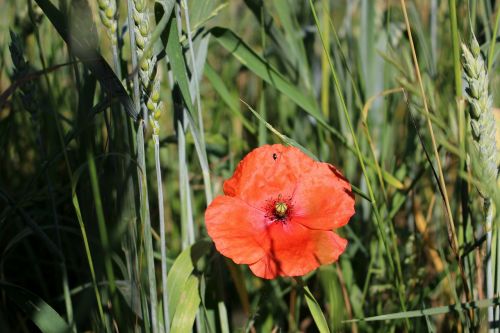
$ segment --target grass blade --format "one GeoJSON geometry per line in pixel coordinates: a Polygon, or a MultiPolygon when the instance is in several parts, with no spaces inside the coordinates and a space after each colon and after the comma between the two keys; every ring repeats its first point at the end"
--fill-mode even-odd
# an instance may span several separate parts
{"type": "Polygon", "coordinates": [[[491,299],[486,299],[457,304],[453,304],[445,306],[435,307],[418,310],[408,311],[374,316],[361,319],[346,320],[344,323],[348,323],[366,321],[366,322],[377,321],[382,321],[397,320],[430,316],[445,314],[452,312],[461,312],[473,309],[482,309],[494,306],[498,306],[500,303],[500,298],[489,298],[491,299]]]}
{"type": "Polygon", "coordinates": [[[321,308],[313,295],[307,286],[304,286],[303,289],[307,305],[312,315],[318,329],[320,333],[329,333],[330,331],[327,323],[321,308]]]}
{"type": "Polygon", "coordinates": [[[43,333],[61,333],[70,332],[71,328],[65,320],[48,304],[38,296],[23,288],[6,282],[0,282],[0,289],[4,291],[8,297],[14,301],[30,318],[43,333]]]}
{"type": "Polygon", "coordinates": [[[208,32],[226,49],[234,55],[242,64],[246,66],[255,74],[287,96],[299,106],[318,120],[323,118],[319,110],[315,99],[310,96],[304,94],[298,87],[291,83],[286,79],[266,61],[247,46],[241,38],[228,29],[219,27],[215,27],[208,32]]]}

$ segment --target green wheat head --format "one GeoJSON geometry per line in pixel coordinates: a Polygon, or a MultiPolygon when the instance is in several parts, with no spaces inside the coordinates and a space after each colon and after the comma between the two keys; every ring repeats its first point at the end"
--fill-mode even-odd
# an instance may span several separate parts
{"type": "MultiPolygon", "coordinates": [[[[465,79],[468,85],[466,97],[470,105],[470,121],[473,140],[477,151],[478,164],[480,172],[478,176],[483,184],[496,184],[498,172],[497,153],[495,137],[496,129],[495,121],[492,110],[492,99],[489,93],[489,83],[485,63],[481,54],[479,44],[473,36],[470,49],[462,43],[463,59],[463,66],[465,70],[465,79]]],[[[479,189],[482,197],[488,197],[484,190],[479,189]]]]}
{"type": "Polygon", "coordinates": [[[144,98],[147,107],[150,113],[149,119],[155,135],[159,134],[159,120],[161,113],[162,104],[160,100],[160,81],[156,74],[157,66],[157,61],[155,56],[153,55],[152,48],[147,48],[151,38],[151,29],[149,19],[149,11],[147,5],[146,0],[134,0],[134,18],[136,42],[136,49],[138,57],[141,61],[139,65],[139,74],[143,90],[144,98]]]}
{"type": "Polygon", "coordinates": [[[117,45],[117,39],[116,35],[117,27],[117,5],[115,0],[98,0],[99,11],[99,15],[102,23],[106,29],[106,31],[113,45],[117,45]]]}

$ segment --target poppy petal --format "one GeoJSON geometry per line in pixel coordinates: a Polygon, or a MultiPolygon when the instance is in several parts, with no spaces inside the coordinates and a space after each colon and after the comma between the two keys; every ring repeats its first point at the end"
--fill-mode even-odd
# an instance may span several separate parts
{"type": "Polygon", "coordinates": [[[313,230],[307,228],[299,224],[291,223],[286,224],[276,223],[267,228],[271,239],[271,245],[269,253],[258,261],[249,266],[254,274],[263,278],[270,279],[277,277],[278,275],[285,276],[301,276],[306,274],[324,264],[329,264],[336,261],[347,245],[347,241],[331,231],[313,230]]]}
{"type": "Polygon", "coordinates": [[[341,173],[330,164],[318,162],[307,174],[302,177],[298,183],[293,195],[294,210],[293,217],[294,221],[312,229],[329,230],[341,227],[347,223],[354,213],[354,198],[351,191],[351,186],[343,177],[341,173]]]}
{"type": "Polygon", "coordinates": [[[314,165],[314,161],[297,148],[277,144],[273,145],[266,145],[255,149],[247,155],[238,165],[233,176],[225,182],[223,187],[225,195],[232,196],[237,196],[245,201],[256,205],[263,202],[271,197],[281,195],[285,196],[290,194],[295,187],[298,179],[310,168],[314,165]]]}
{"type": "Polygon", "coordinates": [[[243,201],[237,198],[226,196],[219,196],[214,199],[205,212],[205,220],[207,232],[214,242],[218,251],[238,264],[251,264],[256,262],[266,255],[265,245],[266,237],[266,226],[265,213],[249,205],[243,201]]]}

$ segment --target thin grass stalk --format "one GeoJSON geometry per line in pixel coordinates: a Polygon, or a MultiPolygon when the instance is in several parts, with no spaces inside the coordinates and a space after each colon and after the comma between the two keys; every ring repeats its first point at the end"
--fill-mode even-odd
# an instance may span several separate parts
{"type": "MultiPolygon", "coordinates": [[[[496,219],[492,224],[492,229],[491,252],[490,256],[493,258],[491,260],[493,264],[491,268],[493,279],[494,279],[493,292],[494,295],[498,296],[500,288],[500,232],[498,221],[498,213],[497,211],[496,219]]],[[[498,304],[495,305],[488,308],[490,309],[493,308],[493,317],[494,321],[491,326],[493,326],[495,332],[499,332],[498,324],[500,319],[499,308],[498,304]]]]}
{"type": "Polygon", "coordinates": [[[433,67],[436,68],[437,64],[438,57],[438,53],[437,49],[438,45],[438,38],[437,40],[438,32],[438,22],[437,18],[438,16],[438,0],[431,0],[429,15],[430,15],[429,21],[430,27],[430,35],[431,53],[432,57],[433,67]]]}
{"type": "Polygon", "coordinates": [[[449,0],[448,2],[450,13],[450,22],[452,43],[453,57],[454,75],[455,89],[455,93],[458,98],[462,97],[462,78],[461,73],[460,50],[458,32],[457,18],[456,7],[456,0],[449,0]]]}
{"type": "MultiPolygon", "coordinates": [[[[319,35],[322,42],[324,51],[327,55],[328,60],[336,89],[347,124],[349,128],[357,156],[364,176],[373,210],[375,217],[375,222],[383,241],[384,247],[387,253],[387,256],[392,272],[396,274],[396,280],[398,296],[402,307],[406,312],[406,303],[404,297],[404,282],[399,258],[397,260],[395,265],[391,255],[391,252],[386,237],[385,232],[382,228],[383,220],[378,209],[376,199],[372,187],[370,178],[366,170],[364,159],[359,146],[354,129],[352,125],[345,100],[341,89],[336,70],[329,56],[329,50],[325,48],[321,31],[318,28],[319,35]]],[[[312,0],[309,0],[309,2],[316,25],[319,27],[319,23],[315,9],[312,0]]],[[[408,320],[405,320],[405,324],[409,329],[410,325],[408,320]]],[[[396,251],[397,258],[399,256],[396,251]]]]}
{"type": "Polygon", "coordinates": [[[93,154],[89,149],[87,155],[87,160],[89,168],[90,182],[94,199],[100,238],[102,246],[103,246],[105,267],[107,278],[112,296],[115,292],[116,288],[113,267],[111,257],[111,250],[104,214],[101,197],[97,171],[93,154]]]}
{"type": "MultiPolygon", "coordinates": [[[[260,80],[260,85],[259,108],[259,113],[264,121],[260,121],[258,125],[258,140],[259,146],[263,145],[267,143],[267,130],[265,122],[263,122],[267,120],[266,101],[266,93],[265,95],[266,87],[266,83],[264,80],[260,80]]],[[[263,59],[265,59],[266,41],[266,29],[264,25],[261,25],[260,34],[262,46],[262,53],[261,55],[263,59]]],[[[261,21],[264,22],[264,7],[261,7],[261,21]]]]}
{"type": "Polygon", "coordinates": [[[77,188],[73,187],[72,200],[75,211],[80,228],[80,230],[84,244],[85,251],[91,275],[92,283],[97,304],[100,319],[103,324],[105,321],[104,313],[102,304],[100,292],[98,288],[96,276],[89,244],[89,241],[86,233],[85,226],[81,213],[79,202],[78,198],[76,194],[76,189],[77,188]]]}
{"type": "Polygon", "coordinates": [[[495,17],[495,22],[494,27],[492,33],[492,37],[490,41],[490,46],[488,54],[488,60],[487,58],[488,63],[487,68],[487,73],[491,73],[491,69],[493,64],[495,50],[496,40],[499,28],[500,22],[500,6],[498,6],[497,11],[495,17]]]}
{"type": "Polygon", "coordinates": [[[148,282],[149,290],[150,312],[152,331],[154,333],[158,332],[157,299],[157,294],[154,261],[154,253],[152,241],[152,236],[149,205],[148,197],[147,178],[145,170],[146,162],[145,164],[144,139],[144,130],[145,128],[144,121],[141,121],[137,133],[137,157],[140,169],[139,182],[141,209],[141,220],[142,224],[141,228],[143,233],[144,241],[144,248],[146,259],[148,282]]]}
{"type": "MultiPolygon", "coordinates": [[[[195,146],[202,171],[206,201],[207,206],[211,203],[213,196],[210,177],[210,169],[209,169],[204,136],[204,131],[202,119],[202,112],[201,108],[200,95],[197,71],[193,45],[189,29],[188,37],[188,42],[190,46],[190,50],[193,68],[193,78],[195,81],[195,88],[194,97],[191,91],[191,99],[196,98],[197,103],[200,103],[197,107],[198,109],[198,122],[199,126],[197,127],[190,114],[185,109],[183,112],[191,130],[195,141],[195,146]]],[[[180,19],[177,19],[177,24],[179,37],[180,41],[182,37],[182,23],[180,19]]],[[[177,17],[182,18],[180,6],[176,2],[175,9],[177,17]]],[[[189,28],[189,21],[186,17],[186,24],[189,28]]],[[[189,16],[189,12],[185,12],[187,18],[189,16]]]]}
{"type": "Polygon", "coordinates": [[[153,139],[155,147],[155,163],[157,183],[159,215],[160,231],[161,264],[162,288],[163,313],[164,321],[164,328],[167,333],[170,331],[170,324],[168,304],[167,274],[167,267],[166,244],[166,237],[164,216],[163,195],[163,189],[161,172],[160,163],[160,156],[159,135],[153,135],[153,139]]]}
{"type": "MultiPolygon", "coordinates": [[[[325,119],[329,119],[329,108],[330,102],[329,98],[330,86],[329,68],[327,56],[326,56],[325,52],[321,52],[321,76],[322,80],[321,87],[321,106],[323,114],[325,119]]],[[[330,15],[330,1],[326,0],[322,0],[323,11],[322,24],[323,34],[325,38],[326,45],[326,49],[330,50],[330,27],[329,23],[330,15]]]]}
{"type": "Polygon", "coordinates": [[[396,93],[404,92],[403,88],[399,87],[397,88],[390,89],[382,92],[369,98],[363,107],[362,112],[361,122],[366,136],[375,165],[375,168],[384,199],[387,205],[387,192],[385,188],[385,185],[382,174],[382,169],[379,163],[376,155],[376,151],[374,143],[371,136],[368,124],[368,112],[375,99],[379,97],[383,97],[391,94],[396,93]]]}
{"type": "Polygon", "coordinates": [[[422,99],[424,106],[425,115],[428,128],[431,138],[433,153],[436,160],[439,178],[439,186],[441,190],[445,206],[447,218],[448,238],[454,254],[457,260],[464,287],[465,294],[468,300],[470,300],[470,295],[467,280],[466,280],[462,263],[459,253],[458,242],[456,235],[455,227],[452,213],[447,191],[443,172],[432,125],[430,118],[430,113],[424,88],[414,44],[412,34],[405,3],[404,0],[400,0],[404,17],[411,49],[412,56],[418,81],[422,99]]]}
{"type": "Polygon", "coordinates": [[[188,4],[186,0],[182,0],[182,6],[184,9],[184,16],[186,24],[187,39],[189,46],[189,51],[192,63],[192,68],[194,81],[195,91],[194,93],[197,107],[198,125],[200,137],[200,141],[203,148],[205,151],[205,142],[203,121],[202,112],[199,83],[198,80],[198,76],[195,57],[190,24],[189,11],[188,4]]]}
{"type": "MultiPolygon", "coordinates": [[[[200,157],[199,151],[199,142],[196,127],[193,123],[191,127],[190,114],[183,106],[176,110],[180,114],[176,126],[178,157],[178,166],[179,192],[181,204],[181,240],[182,249],[184,249],[194,242],[194,224],[192,216],[191,205],[188,199],[189,195],[189,181],[187,173],[186,150],[185,128],[189,125],[193,135],[198,155],[200,157]],[[189,230],[193,230],[192,234],[189,230]]],[[[175,83],[172,71],[169,69],[166,61],[166,67],[168,80],[171,90],[173,90],[175,83]]],[[[177,2],[173,8],[174,14],[178,18],[180,15],[180,9],[177,2]]],[[[180,20],[177,18],[176,23],[178,28],[179,38],[181,37],[182,26],[180,20]]],[[[203,169],[203,161],[200,159],[200,163],[203,169]]]]}
{"type": "Polygon", "coordinates": [[[187,173],[186,148],[185,129],[181,121],[178,121],[177,126],[178,145],[179,167],[179,181],[181,205],[181,222],[182,244],[182,248],[185,249],[194,243],[194,228],[190,200],[189,181],[187,173]]]}
{"type": "Polygon", "coordinates": [[[490,11],[488,8],[489,6],[487,5],[488,1],[486,0],[480,0],[479,3],[480,8],[479,12],[480,14],[481,22],[483,26],[485,38],[487,40],[492,40],[491,37],[492,33],[489,20],[490,20],[490,11]]]}

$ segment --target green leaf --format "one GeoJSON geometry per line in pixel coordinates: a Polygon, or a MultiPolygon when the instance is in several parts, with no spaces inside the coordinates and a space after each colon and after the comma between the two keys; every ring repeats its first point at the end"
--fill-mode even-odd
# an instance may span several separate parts
{"type": "Polygon", "coordinates": [[[169,297],[169,314],[172,321],[177,316],[177,310],[178,310],[189,279],[194,269],[196,263],[204,254],[208,252],[212,243],[207,240],[199,240],[190,247],[187,248],[178,256],[169,272],[167,280],[167,286],[169,297]]]}
{"type": "Polygon", "coordinates": [[[199,293],[199,281],[197,277],[191,274],[184,285],[180,288],[180,296],[175,315],[173,318],[171,329],[172,332],[186,333],[191,332],[196,314],[201,301],[199,293]]]}
{"type": "Polygon", "coordinates": [[[494,306],[498,306],[500,303],[500,298],[493,298],[489,299],[485,299],[476,301],[472,301],[468,303],[454,304],[449,305],[418,310],[409,311],[387,314],[359,319],[346,320],[344,323],[348,323],[364,321],[374,321],[395,320],[428,316],[444,314],[451,312],[460,312],[471,309],[480,309],[489,307],[494,306]]]}
{"type": "Polygon", "coordinates": [[[71,329],[67,322],[48,304],[38,296],[19,286],[4,282],[0,282],[0,289],[4,291],[7,296],[22,309],[38,328],[44,333],[58,333],[69,332],[71,329]]]}
{"type": "Polygon", "coordinates": [[[328,325],[320,306],[312,294],[307,286],[304,286],[303,289],[307,305],[312,315],[316,325],[320,333],[330,332],[328,325]]]}

